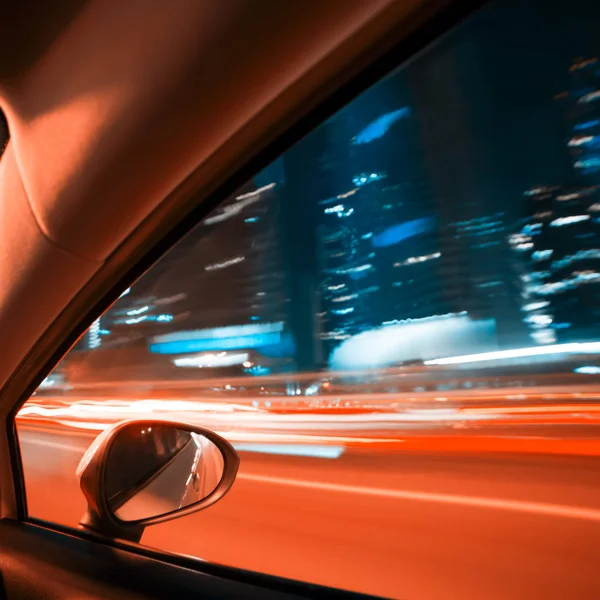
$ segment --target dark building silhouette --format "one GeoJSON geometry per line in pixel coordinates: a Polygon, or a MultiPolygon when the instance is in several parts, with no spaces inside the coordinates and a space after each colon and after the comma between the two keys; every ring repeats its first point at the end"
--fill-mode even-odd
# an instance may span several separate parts
{"type": "Polygon", "coordinates": [[[529,204],[529,216],[523,220],[517,232],[510,236],[511,247],[522,257],[522,287],[524,320],[529,329],[532,340],[537,343],[550,343],[597,339],[600,335],[600,79],[598,59],[579,58],[569,69],[569,89],[556,97],[565,111],[567,130],[566,147],[571,158],[573,167],[572,183],[568,185],[539,186],[524,192],[529,204]]]}
{"type": "Polygon", "coordinates": [[[565,105],[569,128],[567,144],[576,176],[584,184],[600,184],[600,62],[597,57],[591,58],[578,58],[569,69],[569,90],[557,96],[565,105]]]}
{"type": "MultiPolygon", "coordinates": [[[[519,290],[506,237],[506,202],[496,186],[498,157],[488,138],[479,134],[482,110],[494,111],[494,102],[484,84],[486,65],[478,56],[470,43],[462,42],[450,51],[424,58],[418,69],[409,69],[407,73],[415,103],[415,117],[419,125],[426,175],[431,184],[432,203],[439,221],[440,256],[437,277],[450,312],[459,313],[465,311],[473,321],[494,319],[495,324],[499,346],[510,347],[521,344],[526,333],[520,323],[519,290]]],[[[505,185],[507,176],[503,172],[501,184],[505,185]]]]}

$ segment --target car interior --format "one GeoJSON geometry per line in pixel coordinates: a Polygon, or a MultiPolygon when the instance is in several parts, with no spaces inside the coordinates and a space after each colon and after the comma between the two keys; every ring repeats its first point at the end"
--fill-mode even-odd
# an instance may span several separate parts
{"type": "MultiPolygon", "coordinates": [[[[181,239],[255,175],[367,89],[436,44],[483,6],[486,0],[127,0],[23,0],[3,6],[0,22],[0,246],[0,326],[2,345],[0,365],[0,596],[9,600],[75,598],[366,598],[374,596],[230,566],[157,549],[140,543],[145,528],[210,507],[228,494],[235,482],[240,462],[238,448],[216,432],[179,419],[139,418],[107,427],[87,449],[76,471],[86,508],[76,529],[36,519],[28,510],[23,463],[15,419],[18,412],[91,325],[181,239]]],[[[424,360],[405,360],[405,369],[425,369],[424,360]]],[[[400,581],[394,597],[405,597],[400,581]]],[[[418,261],[440,257],[424,253],[418,261]]]]}

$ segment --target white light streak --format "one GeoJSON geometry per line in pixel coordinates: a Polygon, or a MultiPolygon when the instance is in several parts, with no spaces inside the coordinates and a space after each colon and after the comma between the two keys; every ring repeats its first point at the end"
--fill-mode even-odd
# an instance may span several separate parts
{"type": "Polygon", "coordinates": [[[580,343],[575,343],[558,344],[544,347],[531,347],[459,356],[436,359],[425,361],[425,365],[442,365],[459,364],[516,358],[521,358],[557,354],[569,354],[600,353],[600,342],[592,342],[580,343]]]}
{"type": "Polygon", "coordinates": [[[240,256],[221,262],[205,266],[205,271],[213,271],[223,269],[228,267],[242,262],[245,260],[245,256],[240,256]]]}

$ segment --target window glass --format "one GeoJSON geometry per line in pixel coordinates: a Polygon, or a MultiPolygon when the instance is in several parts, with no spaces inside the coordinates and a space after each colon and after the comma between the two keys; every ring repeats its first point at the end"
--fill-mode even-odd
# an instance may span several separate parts
{"type": "Polygon", "coordinates": [[[75,527],[86,507],[74,470],[96,433],[120,419],[164,415],[212,429],[232,442],[242,457],[239,476],[230,494],[209,510],[146,529],[143,544],[247,569],[391,597],[530,598],[533,588],[547,597],[597,597],[597,543],[600,533],[600,495],[597,476],[600,354],[600,8],[597,0],[510,0],[490,3],[452,33],[340,110],[221,204],[97,320],[20,411],[17,419],[30,516],[75,527]]]}

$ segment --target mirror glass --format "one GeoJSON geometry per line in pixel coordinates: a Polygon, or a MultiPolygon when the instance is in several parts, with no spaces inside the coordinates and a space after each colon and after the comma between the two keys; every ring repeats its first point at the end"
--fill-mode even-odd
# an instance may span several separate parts
{"type": "Polygon", "coordinates": [[[219,448],[204,435],[169,425],[139,424],[132,424],[120,430],[109,447],[105,470],[105,490],[108,507],[117,518],[123,521],[136,521],[171,513],[202,501],[216,489],[224,474],[224,458],[219,448]]]}

